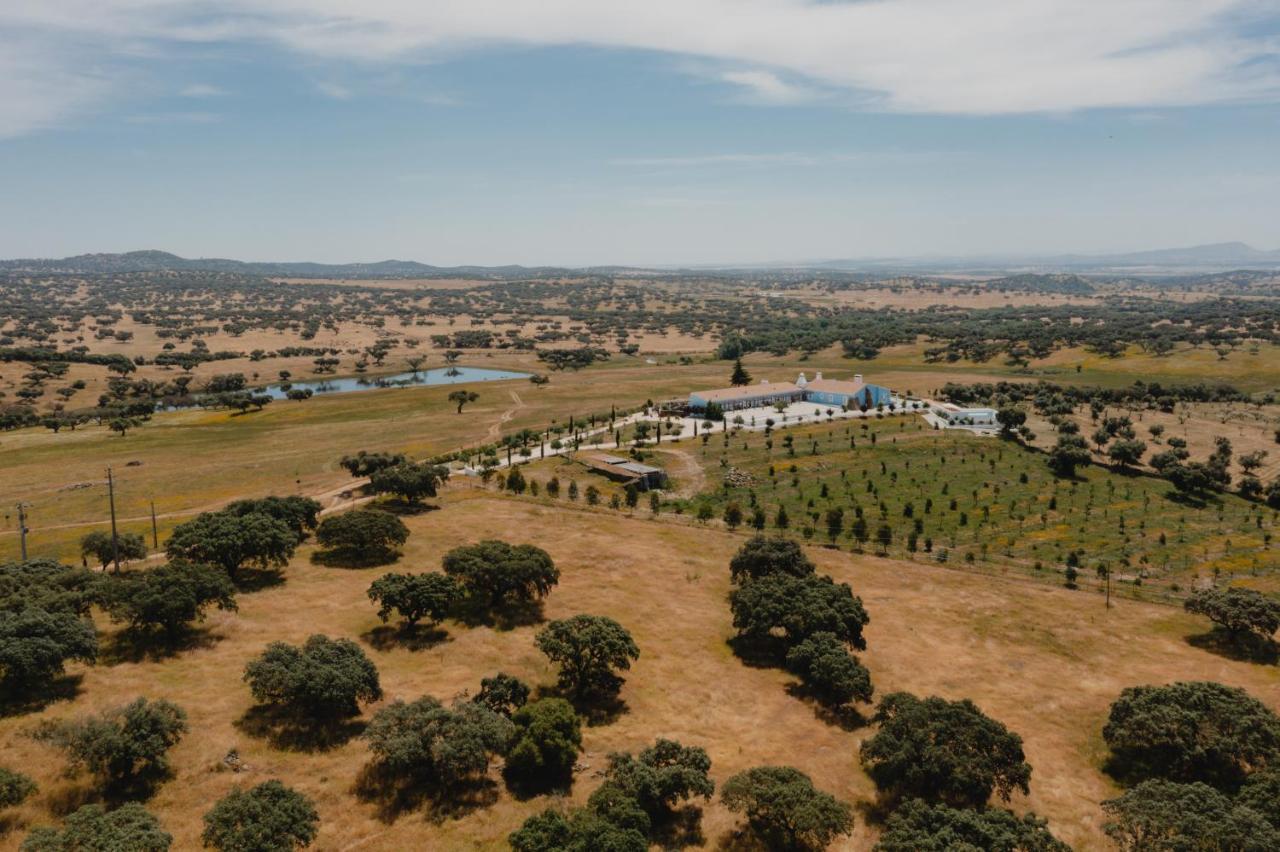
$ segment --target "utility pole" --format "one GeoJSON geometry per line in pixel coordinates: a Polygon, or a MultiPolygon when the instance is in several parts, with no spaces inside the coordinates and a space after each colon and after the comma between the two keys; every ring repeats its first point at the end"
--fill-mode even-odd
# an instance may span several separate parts
{"type": "Polygon", "coordinates": [[[108,477],[109,499],[112,534],[112,539],[114,570],[118,575],[120,569],[118,536],[114,498],[114,488],[112,471],[108,465],[107,470],[108,477]]]}
{"type": "Polygon", "coordinates": [[[29,505],[20,501],[17,505],[18,521],[18,528],[20,535],[21,559],[24,563],[28,559],[27,540],[27,532],[25,508],[29,505]]]}
{"type": "Polygon", "coordinates": [[[158,529],[155,508],[153,499],[150,503],[151,519],[153,531],[153,547],[157,550],[159,549],[158,540],[158,529]]]}

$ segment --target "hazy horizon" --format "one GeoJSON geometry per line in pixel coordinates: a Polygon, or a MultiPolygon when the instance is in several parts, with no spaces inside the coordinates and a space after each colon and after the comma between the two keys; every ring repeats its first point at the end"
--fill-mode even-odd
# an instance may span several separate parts
{"type": "Polygon", "coordinates": [[[856,258],[1031,256],[1128,252],[1233,241],[1279,249],[1280,10],[1256,0],[1127,0],[1123,2],[882,0],[876,3],[803,0],[660,0],[645,4],[561,0],[532,7],[506,0],[464,2],[239,0],[54,0],[0,8],[0,182],[0,257],[48,257],[154,248],[192,257],[343,262],[397,258],[442,265],[746,265],[856,258]]]}

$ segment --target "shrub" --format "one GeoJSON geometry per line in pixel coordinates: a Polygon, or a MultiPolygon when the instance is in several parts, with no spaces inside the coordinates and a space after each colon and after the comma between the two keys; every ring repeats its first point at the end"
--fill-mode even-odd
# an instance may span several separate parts
{"type": "Polygon", "coordinates": [[[25,775],[0,767],[0,809],[16,806],[24,801],[37,790],[36,784],[25,775]]]}

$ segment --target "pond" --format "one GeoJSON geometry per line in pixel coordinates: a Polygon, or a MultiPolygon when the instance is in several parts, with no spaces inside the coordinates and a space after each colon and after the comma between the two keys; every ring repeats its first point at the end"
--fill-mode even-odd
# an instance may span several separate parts
{"type": "MultiPolygon", "coordinates": [[[[401,373],[389,376],[323,379],[291,382],[288,386],[291,390],[310,389],[314,394],[364,391],[388,388],[457,384],[530,378],[530,373],[468,367],[450,367],[401,373]]],[[[268,394],[274,399],[287,399],[287,391],[280,383],[264,387],[261,392],[268,394]]]]}

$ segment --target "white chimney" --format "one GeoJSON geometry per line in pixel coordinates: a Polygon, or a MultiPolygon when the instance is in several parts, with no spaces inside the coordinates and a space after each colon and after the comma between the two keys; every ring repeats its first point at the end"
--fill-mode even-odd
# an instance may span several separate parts
{"type": "Polygon", "coordinates": [[[806,378],[805,373],[801,372],[795,384],[802,388],[806,386],[808,382],[806,378]]]}
{"type": "Polygon", "coordinates": [[[855,374],[854,379],[854,384],[863,384],[863,374],[855,374]]]}
{"type": "Polygon", "coordinates": [[[762,378],[760,384],[765,385],[769,384],[769,382],[767,378],[762,378]]]}
{"type": "Polygon", "coordinates": [[[821,371],[817,371],[815,375],[815,381],[820,381],[823,377],[821,371]]]}

